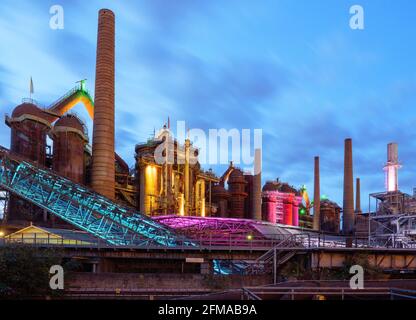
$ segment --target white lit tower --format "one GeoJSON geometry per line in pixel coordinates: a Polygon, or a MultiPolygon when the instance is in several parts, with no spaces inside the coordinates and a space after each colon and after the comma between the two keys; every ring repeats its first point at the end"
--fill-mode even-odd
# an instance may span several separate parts
{"type": "Polygon", "coordinates": [[[387,192],[396,192],[399,190],[398,181],[398,170],[401,166],[398,160],[398,143],[389,143],[387,147],[387,162],[384,168],[386,173],[385,178],[386,176],[385,183],[387,192]]]}

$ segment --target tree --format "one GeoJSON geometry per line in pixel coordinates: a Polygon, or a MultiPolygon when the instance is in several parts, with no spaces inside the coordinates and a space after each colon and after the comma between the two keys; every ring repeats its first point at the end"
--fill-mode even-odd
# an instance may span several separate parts
{"type": "Polygon", "coordinates": [[[62,260],[60,252],[55,249],[47,249],[18,244],[5,246],[0,248],[0,298],[26,298],[44,296],[55,293],[49,287],[50,267],[53,265],[61,264],[62,260]]]}

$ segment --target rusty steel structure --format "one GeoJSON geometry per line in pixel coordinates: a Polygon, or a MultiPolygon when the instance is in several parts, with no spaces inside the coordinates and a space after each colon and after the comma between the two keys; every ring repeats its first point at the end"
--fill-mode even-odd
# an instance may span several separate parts
{"type": "Polygon", "coordinates": [[[230,197],[230,195],[223,185],[219,184],[213,186],[212,191],[212,200],[216,205],[215,214],[217,217],[221,217],[223,218],[228,217],[228,200],[230,197]]]}
{"type": "Polygon", "coordinates": [[[93,160],[91,178],[91,183],[94,190],[110,199],[115,199],[115,160],[114,156],[115,150],[114,143],[115,91],[115,17],[113,11],[106,9],[99,10],[98,26],[97,47],[95,88],[93,138],[92,146],[93,160]]]}
{"type": "Polygon", "coordinates": [[[34,104],[28,101],[29,102],[24,102],[13,110],[11,117],[6,116],[6,123],[11,129],[11,150],[41,165],[45,165],[46,161],[46,136],[51,127],[50,117],[41,109],[34,104]]]}
{"type": "MultiPolygon", "coordinates": [[[[310,205],[308,196],[304,199],[304,192],[285,183],[278,182],[276,186],[268,184],[262,189],[261,172],[262,151],[256,148],[254,156],[254,172],[248,172],[231,164],[219,179],[211,170],[204,171],[198,161],[199,150],[194,147],[189,137],[182,141],[173,140],[170,133],[170,123],[146,142],[135,145],[135,169],[130,169],[128,165],[115,151],[114,145],[115,111],[115,15],[110,9],[100,9],[98,16],[95,95],[93,100],[85,87],[85,80],[81,80],[79,85],[69,91],[47,108],[42,108],[34,102],[28,100],[14,110],[11,117],[6,117],[6,122],[12,129],[11,149],[14,153],[47,169],[51,169],[54,173],[67,180],[93,190],[104,197],[123,206],[128,205],[149,216],[158,216],[175,215],[185,217],[247,219],[258,221],[266,220],[274,224],[278,223],[297,228],[311,227],[312,218],[309,214],[310,205]],[[93,121],[92,148],[89,144],[86,127],[78,117],[67,112],[78,102],[82,102],[93,121]],[[166,145],[161,157],[167,161],[159,162],[155,157],[157,149],[166,145]],[[52,147],[47,145],[47,134],[53,140],[53,154],[48,155],[47,150],[52,147]],[[173,163],[167,160],[171,155],[175,156],[173,163]]],[[[319,157],[315,157],[314,229],[318,230],[322,223],[320,217],[319,157]]],[[[346,144],[344,189],[346,198],[350,199],[349,187],[352,187],[352,151],[348,152],[348,138],[346,144]]],[[[353,215],[349,216],[348,205],[352,208],[349,201],[344,201],[344,227],[351,233],[353,229],[353,215]]],[[[32,202],[19,199],[18,203],[23,204],[16,212],[28,212],[27,206],[35,206],[32,202]]],[[[37,210],[44,222],[51,216],[44,207],[30,210],[37,210]]],[[[13,204],[15,196],[11,193],[8,217],[14,218],[13,209],[18,207],[13,204]]],[[[33,216],[25,216],[23,220],[32,221],[33,216]]]]}
{"type": "MultiPolygon", "coordinates": [[[[11,141],[10,145],[12,151],[42,166],[46,165],[47,157],[47,147],[46,140],[47,134],[51,128],[50,118],[42,109],[35,105],[33,100],[24,100],[23,103],[16,107],[13,111],[11,117],[7,116],[5,122],[11,129],[11,141]]],[[[31,204],[23,201],[12,193],[9,197],[9,202],[7,206],[8,211],[6,217],[8,221],[21,226],[25,224],[25,221],[42,221],[46,219],[46,213],[42,210],[31,204]]]]}
{"type": "Polygon", "coordinates": [[[245,187],[247,183],[244,177],[243,173],[240,169],[236,169],[231,172],[228,181],[230,196],[229,202],[230,210],[232,217],[237,218],[245,218],[245,200],[248,195],[245,190],[245,187]]]}
{"type": "Polygon", "coordinates": [[[170,130],[166,124],[162,129],[151,137],[147,142],[136,145],[135,150],[136,163],[135,167],[137,208],[142,212],[152,216],[175,214],[182,216],[210,216],[214,213],[212,204],[214,184],[218,183],[219,179],[210,171],[203,171],[198,160],[198,151],[187,138],[184,143],[172,138],[170,130]],[[161,155],[160,159],[156,156],[160,150],[161,155]]]}
{"type": "Polygon", "coordinates": [[[340,218],[341,208],[334,202],[327,199],[321,201],[320,206],[320,231],[336,234],[340,232],[340,218]]]}
{"type": "Polygon", "coordinates": [[[113,245],[126,246],[175,246],[179,243],[186,246],[194,245],[183,237],[178,236],[172,231],[148,217],[139,213],[133,209],[113,202],[107,198],[82,185],[73,182],[37,164],[19,156],[0,146],[0,187],[12,193],[22,199],[43,209],[76,227],[89,233],[113,245]]]}
{"type": "Polygon", "coordinates": [[[88,142],[87,132],[85,126],[79,118],[72,114],[68,114],[59,119],[54,125],[51,134],[54,145],[53,152],[53,170],[61,175],[79,183],[85,184],[85,163],[84,159],[85,155],[85,146],[88,142]]]}

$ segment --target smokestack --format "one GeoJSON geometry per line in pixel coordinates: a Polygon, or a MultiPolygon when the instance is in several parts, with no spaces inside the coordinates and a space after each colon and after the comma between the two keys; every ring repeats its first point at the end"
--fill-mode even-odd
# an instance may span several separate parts
{"type": "Polygon", "coordinates": [[[257,220],[262,220],[262,202],[261,190],[262,192],[261,180],[262,160],[261,149],[255,149],[254,168],[253,187],[252,200],[253,206],[252,219],[257,220]]]}
{"type": "Polygon", "coordinates": [[[344,183],[343,206],[343,232],[348,235],[352,234],[354,226],[354,201],[353,178],[353,173],[352,150],[352,139],[345,139],[344,162],[344,183]]]}
{"type": "Polygon", "coordinates": [[[399,190],[398,181],[398,169],[401,167],[398,158],[398,144],[396,143],[389,143],[387,147],[387,162],[384,168],[386,172],[386,188],[387,192],[396,192],[399,190]]]}
{"type": "Polygon", "coordinates": [[[185,216],[186,216],[190,215],[189,200],[189,192],[190,176],[189,172],[190,152],[190,140],[186,138],[185,143],[185,157],[184,178],[184,190],[185,196],[184,194],[185,202],[185,206],[184,204],[185,210],[185,216]]]}
{"type": "Polygon", "coordinates": [[[313,208],[314,212],[313,223],[313,229],[319,231],[320,229],[320,176],[319,159],[321,159],[317,156],[314,160],[314,201],[313,208]]]}
{"type": "Polygon", "coordinates": [[[361,206],[360,189],[360,178],[357,178],[356,181],[356,208],[355,212],[358,214],[362,213],[361,206]]]}
{"type": "Polygon", "coordinates": [[[115,199],[115,159],[114,136],[114,115],[115,109],[114,104],[115,94],[114,90],[115,68],[115,17],[113,11],[106,9],[99,10],[98,26],[96,66],[93,134],[92,152],[93,156],[92,169],[92,188],[99,193],[111,199],[115,199]]]}

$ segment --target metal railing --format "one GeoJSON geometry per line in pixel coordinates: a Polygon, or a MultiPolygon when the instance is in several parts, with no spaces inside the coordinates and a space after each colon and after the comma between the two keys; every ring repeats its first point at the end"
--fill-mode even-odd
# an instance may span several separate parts
{"type": "MultiPolygon", "coordinates": [[[[171,249],[210,250],[223,250],[264,251],[265,253],[257,259],[257,262],[270,262],[274,259],[275,252],[288,254],[292,252],[301,251],[306,249],[347,248],[345,239],[328,239],[324,236],[320,235],[307,234],[291,235],[282,235],[261,239],[249,239],[231,235],[227,237],[217,238],[212,236],[195,238],[189,236],[187,237],[176,234],[175,245],[168,246],[171,249]]],[[[22,233],[18,235],[6,236],[0,239],[0,245],[19,243],[41,246],[54,246],[73,247],[80,246],[92,248],[138,248],[143,245],[134,245],[135,234],[129,234],[113,232],[112,235],[115,238],[123,237],[124,242],[119,244],[115,244],[100,238],[94,237],[91,233],[69,230],[66,232],[60,230],[56,235],[46,235],[42,233],[22,233]]],[[[356,239],[350,248],[361,249],[392,249],[395,247],[383,246],[376,244],[369,246],[367,241],[362,239],[356,239]]],[[[144,246],[147,248],[161,248],[156,242],[150,242],[144,246]]]]}
{"type": "Polygon", "coordinates": [[[78,92],[79,91],[81,91],[81,87],[79,86],[75,86],[64,94],[64,95],[60,97],[49,106],[48,109],[53,110],[54,108],[65,100],[72,95],[78,92]]]}
{"type": "MultiPolygon", "coordinates": [[[[254,288],[245,288],[244,287],[242,297],[248,300],[271,300],[269,299],[278,300],[288,300],[307,299],[320,300],[333,299],[346,300],[366,298],[370,299],[381,298],[388,299],[392,297],[392,291],[394,290],[403,291],[400,289],[392,289],[384,287],[379,287],[367,288],[360,290],[343,287],[266,287],[256,287],[254,288]]],[[[394,296],[399,297],[399,294],[394,296]]]]}
{"type": "Polygon", "coordinates": [[[186,242],[185,237],[179,236],[167,227],[136,211],[131,208],[116,203],[96,193],[87,187],[80,185],[36,164],[10,153],[7,149],[0,147],[0,187],[45,210],[78,228],[113,245],[142,246],[152,245],[171,246],[176,246],[179,239],[183,245],[193,246],[190,242],[186,242]]]}
{"type": "Polygon", "coordinates": [[[22,101],[22,103],[28,103],[36,105],[36,106],[42,108],[42,109],[45,107],[36,100],[31,98],[23,98],[22,101]]]}
{"type": "MultiPolygon", "coordinates": [[[[139,248],[142,246],[137,246],[123,234],[127,244],[119,245],[114,245],[102,239],[93,237],[86,233],[82,233],[78,231],[72,231],[64,232],[60,229],[58,234],[29,233],[13,234],[0,238],[0,245],[17,244],[24,244],[38,246],[85,247],[92,248],[139,248]]],[[[190,239],[178,235],[176,239],[176,245],[166,248],[173,249],[210,250],[229,250],[227,251],[237,250],[252,251],[257,250],[266,251],[280,243],[281,239],[261,240],[248,240],[236,239],[232,237],[225,238],[221,240],[209,241],[209,239],[190,239]],[[192,246],[189,245],[191,240],[192,246]]],[[[154,243],[149,243],[145,248],[161,248],[161,246],[154,243]]],[[[49,231],[53,233],[53,229],[49,231]]],[[[113,236],[117,237],[117,233],[113,236]]]]}
{"type": "Polygon", "coordinates": [[[391,300],[403,299],[416,300],[416,290],[403,289],[399,288],[393,288],[391,289],[390,290],[390,296],[391,300]]]}

